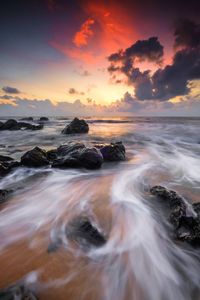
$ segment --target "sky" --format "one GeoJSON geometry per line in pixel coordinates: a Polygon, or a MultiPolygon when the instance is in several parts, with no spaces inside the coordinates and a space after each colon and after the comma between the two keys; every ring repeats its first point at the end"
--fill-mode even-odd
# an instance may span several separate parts
{"type": "Polygon", "coordinates": [[[92,115],[144,115],[167,116],[200,116],[200,2],[195,0],[185,1],[175,1],[109,0],[75,0],[71,1],[61,0],[2,0],[0,6],[0,116],[45,115],[75,115],[79,116],[92,115]]]}

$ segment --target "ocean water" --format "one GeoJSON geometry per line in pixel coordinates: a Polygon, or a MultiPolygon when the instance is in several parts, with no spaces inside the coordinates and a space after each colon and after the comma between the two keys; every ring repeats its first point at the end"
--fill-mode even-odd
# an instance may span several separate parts
{"type": "Polygon", "coordinates": [[[9,155],[18,160],[24,152],[38,146],[47,150],[53,149],[69,140],[80,141],[89,146],[99,143],[122,141],[126,148],[127,161],[122,162],[104,163],[101,169],[93,171],[82,169],[69,169],[63,170],[47,168],[36,169],[20,168],[0,180],[0,189],[10,189],[14,191],[10,200],[0,209],[0,289],[21,279],[25,280],[27,285],[36,290],[40,299],[57,300],[67,299],[74,300],[181,300],[195,300],[200,299],[199,249],[182,244],[174,240],[173,229],[168,221],[165,208],[150,195],[149,188],[158,184],[175,190],[183,197],[192,213],[191,203],[200,201],[200,118],[149,118],[141,117],[119,118],[86,118],[90,127],[89,133],[82,135],[62,135],[61,131],[72,118],[50,118],[41,131],[0,131],[0,154],[9,155]],[[78,215],[88,216],[94,225],[105,235],[107,242],[102,248],[92,248],[86,253],[75,243],[69,241],[64,234],[64,226],[78,215]],[[58,235],[64,244],[54,253],[46,253],[51,240],[55,239],[58,235]]]}

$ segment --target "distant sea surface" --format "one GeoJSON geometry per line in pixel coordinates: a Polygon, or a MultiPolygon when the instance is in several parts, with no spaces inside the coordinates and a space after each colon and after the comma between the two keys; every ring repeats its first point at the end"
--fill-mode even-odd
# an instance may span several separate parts
{"type": "MultiPolygon", "coordinates": [[[[40,300],[79,300],[200,300],[200,295],[199,250],[174,241],[172,228],[163,209],[149,194],[150,187],[154,185],[162,185],[178,192],[190,206],[194,202],[200,201],[200,118],[170,117],[116,117],[97,117],[83,118],[89,123],[89,134],[61,135],[62,130],[73,118],[57,117],[49,117],[49,121],[44,123],[44,129],[36,131],[0,131],[0,155],[10,155],[17,160],[27,151],[37,146],[47,150],[54,149],[69,140],[82,142],[89,147],[97,143],[104,144],[121,140],[126,148],[126,161],[120,162],[104,163],[101,169],[93,171],[82,169],[69,169],[63,170],[47,168],[35,169],[19,168],[0,180],[0,189],[14,190],[12,198],[0,211],[0,289],[23,278],[37,289],[40,300]],[[77,215],[88,216],[108,240],[104,246],[85,253],[77,245],[69,242],[63,233],[63,246],[55,252],[48,254],[47,249],[51,239],[60,224],[69,222],[77,215]]],[[[0,122],[8,119],[0,117],[0,122]]],[[[39,123],[35,117],[33,124],[39,123]]]]}

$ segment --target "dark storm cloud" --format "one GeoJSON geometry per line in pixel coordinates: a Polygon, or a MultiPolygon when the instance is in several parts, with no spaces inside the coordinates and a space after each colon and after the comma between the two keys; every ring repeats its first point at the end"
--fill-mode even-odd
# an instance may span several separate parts
{"type": "Polygon", "coordinates": [[[7,93],[14,94],[18,94],[21,92],[16,88],[12,88],[14,87],[5,86],[7,87],[3,87],[2,90],[7,93]]]}
{"type": "Polygon", "coordinates": [[[117,53],[112,54],[107,58],[111,63],[107,70],[111,73],[120,73],[125,75],[127,79],[127,83],[134,86],[136,99],[141,100],[153,100],[166,101],[176,96],[187,95],[190,91],[190,87],[188,86],[188,82],[196,79],[200,79],[200,26],[189,20],[179,20],[174,32],[175,36],[175,46],[182,46],[183,48],[175,53],[172,64],[166,66],[162,69],[160,68],[151,75],[150,70],[142,71],[134,66],[135,62],[135,58],[137,58],[141,61],[146,60],[158,63],[160,62],[163,56],[163,47],[159,42],[157,38],[151,38],[148,40],[142,41],[138,41],[129,48],[123,51],[121,50],[117,53]]]}
{"type": "Polygon", "coordinates": [[[108,58],[109,61],[114,62],[124,61],[129,63],[129,64],[136,58],[138,58],[140,62],[141,61],[147,60],[159,63],[161,60],[163,56],[163,47],[159,42],[157,37],[151,37],[147,40],[139,40],[129,48],[125,49],[125,51],[120,50],[118,53],[111,54],[108,58]]]}
{"type": "Polygon", "coordinates": [[[179,19],[175,24],[174,37],[175,35],[175,47],[181,46],[193,48],[194,47],[198,47],[200,44],[200,25],[195,23],[194,21],[186,19],[179,19]]]}

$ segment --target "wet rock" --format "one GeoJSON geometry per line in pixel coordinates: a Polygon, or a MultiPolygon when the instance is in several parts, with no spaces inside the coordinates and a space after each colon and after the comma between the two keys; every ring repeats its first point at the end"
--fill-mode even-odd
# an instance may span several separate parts
{"type": "Polygon", "coordinates": [[[81,119],[83,120],[77,119],[79,118],[74,118],[72,122],[65,127],[62,132],[63,134],[67,134],[84,133],[88,133],[89,129],[89,127],[85,120],[81,119]]]}
{"type": "Polygon", "coordinates": [[[2,177],[8,174],[9,172],[9,168],[6,164],[2,162],[2,164],[0,161],[0,177],[2,177]]]}
{"type": "Polygon", "coordinates": [[[195,245],[200,245],[200,203],[193,204],[193,208],[197,215],[195,216],[188,216],[187,214],[185,202],[183,200],[175,191],[169,190],[164,187],[160,186],[155,186],[150,189],[151,193],[165,201],[169,205],[170,211],[169,220],[174,226],[174,228],[177,239],[195,245]]]}
{"type": "Polygon", "coordinates": [[[21,158],[21,164],[28,167],[32,167],[34,168],[46,166],[49,164],[49,160],[48,160],[46,151],[39,148],[40,147],[35,147],[35,148],[25,153],[21,158]]]}
{"type": "Polygon", "coordinates": [[[108,145],[103,146],[100,150],[103,156],[103,159],[106,161],[124,161],[125,159],[125,148],[122,142],[115,142],[117,143],[112,143],[108,145]]]}
{"type": "Polygon", "coordinates": [[[57,149],[54,149],[50,150],[46,152],[47,155],[47,159],[52,162],[57,158],[57,149]]]}
{"type": "Polygon", "coordinates": [[[50,120],[46,117],[41,117],[39,120],[39,121],[44,122],[48,121],[50,120]]]}
{"type": "Polygon", "coordinates": [[[64,144],[58,147],[57,151],[57,155],[60,156],[64,156],[76,151],[78,151],[82,149],[86,148],[84,144],[82,143],[70,141],[69,141],[64,144]]]}
{"type": "Polygon", "coordinates": [[[13,119],[10,119],[6,121],[1,128],[1,130],[12,130],[12,128],[15,128],[17,126],[18,122],[17,121],[13,119]]]}
{"type": "Polygon", "coordinates": [[[53,168],[58,168],[62,169],[71,168],[81,168],[82,166],[78,159],[78,158],[72,156],[76,154],[74,153],[72,153],[74,154],[70,154],[72,155],[64,158],[59,158],[54,161],[52,165],[53,168]]]}
{"type": "Polygon", "coordinates": [[[66,227],[66,232],[67,238],[76,241],[76,242],[84,247],[88,247],[93,246],[98,247],[103,246],[106,242],[106,240],[104,236],[99,232],[97,228],[93,226],[89,218],[82,216],[80,216],[76,218],[66,227]]]}
{"type": "Polygon", "coordinates": [[[199,218],[200,218],[200,202],[196,202],[198,203],[193,203],[193,208],[199,218]]]}
{"type": "Polygon", "coordinates": [[[4,123],[0,121],[0,131],[2,126],[3,128],[4,123]]]}
{"type": "Polygon", "coordinates": [[[21,121],[33,121],[34,120],[33,117],[25,117],[21,119],[19,120],[21,121]]]}
{"type": "Polygon", "coordinates": [[[168,189],[162,186],[155,186],[151,188],[150,191],[153,195],[157,196],[162,199],[166,201],[169,205],[171,209],[172,208],[179,206],[183,206],[186,209],[185,204],[183,200],[175,191],[171,190],[168,189]]]}
{"type": "Polygon", "coordinates": [[[170,211],[169,219],[171,223],[176,227],[174,228],[178,228],[180,220],[183,216],[186,216],[186,207],[185,203],[181,197],[174,191],[173,190],[169,190],[162,186],[155,186],[150,189],[150,191],[151,193],[156,196],[163,200],[169,205],[170,211]]]}
{"type": "Polygon", "coordinates": [[[0,155],[0,162],[4,162],[13,161],[13,158],[12,158],[8,156],[0,155]]]}
{"type": "Polygon", "coordinates": [[[57,150],[57,157],[54,161],[52,165],[52,167],[57,168],[78,168],[83,167],[89,169],[96,169],[100,168],[103,162],[103,158],[100,152],[100,151],[93,147],[94,148],[85,147],[85,145],[81,143],[73,142],[68,142],[65,144],[60,146],[57,150]]]}
{"type": "Polygon", "coordinates": [[[79,160],[82,166],[88,169],[96,169],[100,168],[103,162],[103,157],[100,151],[99,151],[95,148],[84,148],[86,149],[82,149],[80,153],[79,160]]]}
{"type": "Polygon", "coordinates": [[[29,123],[23,122],[18,122],[15,120],[11,119],[7,121],[0,127],[0,130],[11,130],[11,131],[24,129],[28,130],[26,129],[33,130],[40,130],[44,127],[43,126],[42,124],[37,125],[33,125],[29,123]]]}
{"type": "Polygon", "coordinates": [[[1,177],[5,176],[15,168],[19,167],[21,165],[20,162],[18,162],[13,160],[1,161],[0,159],[0,177],[1,177]]]}
{"type": "Polygon", "coordinates": [[[177,230],[176,229],[177,238],[180,240],[185,241],[194,245],[200,245],[200,220],[197,216],[197,218],[190,216],[185,216],[181,218],[179,226],[177,230]]]}
{"type": "Polygon", "coordinates": [[[33,125],[28,123],[23,122],[19,122],[16,128],[16,130],[24,129],[28,130],[26,129],[33,130],[39,130],[43,129],[43,125],[41,124],[37,125],[33,125]]]}
{"type": "Polygon", "coordinates": [[[0,204],[2,204],[6,202],[8,197],[8,193],[10,193],[6,190],[1,190],[0,188],[0,204]]]}
{"type": "Polygon", "coordinates": [[[30,290],[24,285],[22,284],[17,284],[15,285],[9,286],[0,291],[0,300],[38,300],[37,296],[30,290]]]}

